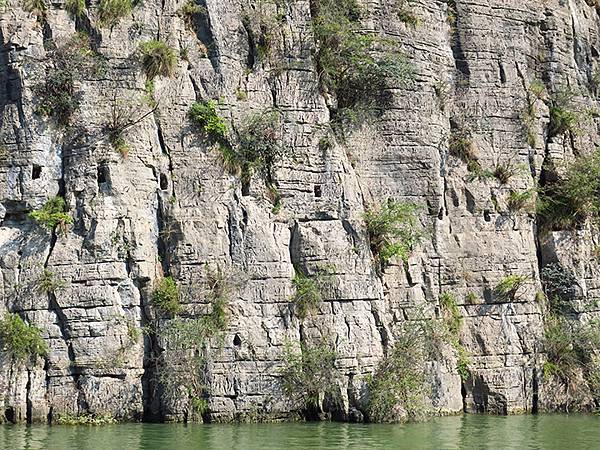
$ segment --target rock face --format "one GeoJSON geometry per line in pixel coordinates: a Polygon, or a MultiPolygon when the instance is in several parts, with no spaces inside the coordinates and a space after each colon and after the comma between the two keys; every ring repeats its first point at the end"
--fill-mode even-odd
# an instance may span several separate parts
{"type": "MultiPolygon", "coordinates": [[[[588,0],[416,0],[406,3],[419,24],[410,26],[391,13],[393,0],[365,1],[364,27],[397,42],[414,67],[414,80],[406,86],[388,86],[390,103],[379,117],[348,130],[344,139],[335,138],[330,126],[331,99],[321,91],[313,56],[310,4],[305,0],[244,4],[231,0],[207,0],[199,17],[188,26],[178,13],[183,2],[146,0],[112,27],[99,27],[96,1],[74,19],[59,1],[48,5],[43,17],[27,11],[20,0],[8,0],[0,9],[0,158],[0,257],[2,308],[17,313],[41,329],[50,350],[47,357],[19,364],[5,351],[0,368],[0,388],[5,420],[43,422],[64,414],[108,414],[124,420],[188,420],[188,403],[165,398],[156,377],[156,357],[169,344],[143,331],[151,324],[165,325],[169,320],[152,306],[152,291],[162,276],[172,275],[180,286],[183,317],[200,317],[208,312],[207,267],[221,268],[238,278],[227,305],[228,324],[219,349],[214,348],[206,366],[207,419],[222,421],[259,417],[286,418],[295,410],[282,393],[280,373],[286,344],[326,339],[335,346],[337,370],[341,373],[339,418],[362,421],[361,399],[367,379],[393,344],[399,324],[419,316],[440,317],[439,295],[452,291],[464,321],[459,338],[470,355],[469,376],[462,384],[452,349],[427,367],[435,392],[431,405],[437,413],[475,412],[516,413],[558,408],[562,401],[542,377],[544,320],[536,294],[541,290],[540,268],[557,261],[574,273],[581,303],[597,297],[599,268],[592,230],[539,233],[533,210],[510,208],[509,195],[537,187],[546,164],[558,164],[591,152],[600,141],[597,94],[600,65],[600,18],[597,4],[588,0]],[[256,175],[246,186],[224,169],[218,151],[192,124],[187,115],[192,102],[218,98],[218,110],[233,129],[252,113],[275,107],[284,115],[283,143],[288,155],[276,165],[273,176],[281,201],[281,210],[274,209],[266,183],[256,175]],[[56,67],[56,54],[80,30],[90,34],[93,49],[103,58],[103,71],[77,75],[74,88],[80,105],[66,129],[39,114],[39,87],[56,67]],[[425,237],[405,264],[396,260],[381,273],[376,269],[363,217],[366,210],[392,199],[416,203],[425,237]],[[301,321],[290,306],[295,267],[310,276],[326,265],[334,269],[316,314],[301,321]],[[155,111],[140,63],[139,43],[159,38],[180,53],[174,75],[154,79],[155,111]],[[553,137],[549,131],[548,97],[567,89],[576,93],[573,101],[581,115],[578,132],[553,137]],[[270,56],[260,59],[244,14],[261,6],[281,17],[270,56]],[[64,196],[74,223],[65,233],[44,230],[27,215],[57,194],[64,196]],[[515,173],[503,184],[495,177],[474,175],[465,162],[448,151],[452,132],[469,134],[481,172],[506,167],[515,173]],[[123,133],[129,150],[126,157],[113,150],[105,129],[117,110],[132,123],[123,133]],[[524,288],[508,299],[493,290],[507,275],[528,276],[524,288]],[[47,292],[38,287],[45,268],[54,275],[61,288],[47,292]],[[547,93],[536,97],[530,86],[540,79],[547,93]],[[528,123],[523,113],[534,102],[536,116],[528,123]]],[[[587,308],[577,316],[583,323],[598,315],[598,309],[587,308]]]]}

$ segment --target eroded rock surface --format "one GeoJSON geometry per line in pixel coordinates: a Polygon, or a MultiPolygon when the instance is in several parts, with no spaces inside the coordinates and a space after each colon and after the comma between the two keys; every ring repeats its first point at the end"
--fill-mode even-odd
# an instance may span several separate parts
{"type": "MultiPolygon", "coordinates": [[[[408,3],[419,22],[414,28],[390,14],[391,0],[361,2],[369,13],[364,26],[398,42],[416,70],[414,80],[406,86],[389,86],[390,104],[377,119],[351,129],[344,140],[331,137],[329,98],[321,92],[315,66],[309,1],[299,0],[269,4],[283,18],[271,57],[260,59],[243,23],[242,5],[234,0],[206,0],[206,13],[190,29],[177,13],[183,2],[146,0],[112,28],[98,26],[92,3],[84,16],[73,20],[60,1],[49,5],[43,24],[17,0],[0,7],[0,124],[2,155],[0,185],[0,256],[2,309],[17,312],[41,329],[50,355],[23,366],[4,354],[0,370],[0,388],[5,420],[43,422],[62,414],[108,414],[124,420],[156,419],[186,420],[188,404],[160,398],[153,360],[162,343],[139,331],[158,318],[150,300],[154,284],[166,273],[181,285],[184,316],[198,316],[207,312],[206,267],[222,267],[240,276],[228,307],[229,321],[221,350],[215,351],[208,363],[209,419],[226,421],[249,417],[288,418],[293,409],[282,393],[279,377],[286,343],[326,338],[334,343],[341,375],[339,411],[342,419],[362,418],[360,392],[393,341],[398,324],[419,316],[440,317],[439,295],[454,292],[464,319],[460,338],[470,355],[470,377],[462,384],[451,349],[428,372],[435,387],[434,408],[439,413],[473,412],[514,413],[557,408],[556,390],[544,385],[541,341],[544,325],[536,293],[541,290],[540,267],[556,260],[574,272],[584,304],[597,296],[599,266],[591,230],[539,234],[533,210],[511,211],[508,194],[537,187],[544,164],[559,163],[592,151],[600,142],[597,93],[600,64],[600,17],[595,3],[581,0],[416,0],[408,3]],[[285,116],[283,142],[290,154],[276,166],[273,177],[283,204],[276,212],[264,182],[256,176],[244,190],[237,177],[224,170],[217,150],[187,119],[192,102],[219,98],[219,113],[235,126],[251,113],[277,107],[285,116]],[[37,114],[36,88],[53,68],[51,53],[79,31],[90,33],[94,49],[106,59],[104,72],[75,80],[80,106],[67,131],[37,114]],[[363,213],[390,198],[417,203],[425,238],[406,264],[397,261],[380,273],[371,254],[363,213]],[[290,306],[295,265],[310,275],[329,264],[335,274],[316,313],[308,322],[297,319],[290,306]],[[550,94],[570,89],[582,118],[577,134],[549,137],[547,102],[532,97],[530,85],[540,79],[550,94]],[[138,47],[142,41],[160,38],[181,54],[173,77],[155,79],[156,111],[149,105],[138,47]],[[455,128],[470,133],[481,169],[491,171],[503,164],[517,169],[505,185],[493,177],[474,177],[463,160],[449,154],[448,139],[455,128]],[[67,233],[52,233],[40,228],[27,215],[57,193],[63,195],[75,221],[67,233]],[[124,132],[130,150],[125,158],[113,149],[104,130],[115,106],[137,122],[124,132]],[[499,298],[493,288],[508,275],[527,275],[529,281],[515,298],[499,298]],[[65,285],[50,294],[35,288],[45,267],[65,285]],[[528,130],[522,117],[529,101],[536,103],[537,116],[528,130]],[[319,145],[328,135],[332,145],[319,145]]],[[[578,317],[585,322],[598,315],[598,309],[588,308],[578,317]]]]}

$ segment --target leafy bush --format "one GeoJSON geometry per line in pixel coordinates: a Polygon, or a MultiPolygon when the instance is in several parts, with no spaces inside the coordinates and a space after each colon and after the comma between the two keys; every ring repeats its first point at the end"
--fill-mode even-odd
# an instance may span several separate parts
{"type": "Polygon", "coordinates": [[[544,337],[544,348],[548,360],[544,366],[544,376],[549,377],[557,377],[567,384],[575,377],[576,372],[585,368],[594,352],[600,348],[600,334],[597,323],[593,323],[587,327],[580,327],[564,318],[556,315],[547,316],[544,337]]]}
{"type": "Polygon", "coordinates": [[[34,13],[37,17],[38,22],[44,22],[46,19],[47,6],[45,0],[24,0],[23,5],[24,9],[29,12],[34,13]]]}
{"type": "Polygon", "coordinates": [[[372,253],[377,256],[382,266],[386,266],[393,257],[400,257],[403,261],[407,260],[410,254],[421,239],[418,220],[416,213],[417,209],[416,205],[410,203],[398,202],[390,200],[377,210],[368,210],[364,216],[369,236],[372,253]]]}
{"type": "Polygon", "coordinates": [[[577,292],[577,281],[572,272],[566,269],[559,263],[549,263],[543,267],[540,273],[544,288],[551,310],[556,313],[568,313],[572,312],[572,307],[570,303],[575,297],[577,292]]]}
{"type": "Polygon", "coordinates": [[[98,13],[100,25],[104,27],[113,27],[118,23],[120,19],[131,13],[133,6],[132,0],[99,0],[98,7],[98,13]]]}
{"type": "Polygon", "coordinates": [[[269,56],[280,41],[280,33],[278,33],[278,29],[285,19],[285,15],[281,14],[277,14],[273,7],[277,8],[279,6],[278,2],[259,0],[249,7],[245,6],[243,9],[242,22],[248,34],[251,50],[256,52],[258,59],[263,60],[269,56]]]}
{"type": "Polygon", "coordinates": [[[66,287],[66,284],[62,280],[58,279],[54,273],[47,268],[44,268],[40,277],[37,281],[37,288],[40,293],[49,294],[56,294],[56,292],[66,287]]]}
{"type": "Polygon", "coordinates": [[[296,408],[301,408],[309,416],[319,409],[321,397],[327,395],[335,398],[337,391],[339,373],[335,367],[336,353],[330,346],[323,342],[313,345],[300,343],[300,353],[296,352],[288,341],[285,346],[283,358],[283,367],[281,374],[283,392],[296,408]]]}
{"type": "Polygon", "coordinates": [[[400,21],[408,25],[415,27],[419,24],[419,20],[417,16],[412,12],[407,4],[407,0],[395,0],[395,10],[396,14],[400,21]]]}
{"type": "Polygon", "coordinates": [[[450,333],[454,335],[458,335],[462,324],[462,317],[455,298],[453,294],[446,292],[441,294],[439,299],[442,310],[444,321],[450,333]]]}
{"type": "Polygon", "coordinates": [[[457,361],[457,371],[464,382],[469,377],[469,371],[468,367],[470,363],[469,354],[460,341],[460,330],[462,326],[462,316],[458,307],[455,296],[451,293],[445,292],[440,297],[440,304],[442,311],[443,320],[447,331],[447,339],[456,351],[457,361]]]}
{"type": "Polygon", "coordinates": [[[89,36],[84,33],[75,33],[66,44],[51,52],[50,56],[53,66],[46,75],[44,82],[34,86],[34,92],[39,100],[36,110],[37,114],[54,118],[59,125],[66,126],[70,124],[71,117],[79,109],[79,100],[75,88],[75,81],[99,75],[103,72],[105,65],[101,57],[90,50],[89,36]]]}
{"type": "Polygon", "coordinates": [[[537,211],[543,226],[554,229],[562,229],[572,227],[584,223],[587,218],[597,223],[600,216],[600,196],[597,195],[600,190],[600,150],[597,149],[593,154],[579,158],[566,169],[566,173],[557,181],[552,182],[540,189],[538,200],[537,211]]]}
{"type": "Polygon", "coordinates": [[[142,65],[149,80],[151,80],[158,76],[170,77],[173,76],[177,63],[177,53],[163,42],[156,40],[151,40],[140,44],[140,48],[142,53],[142,65]]]}
{"type": "Polygon", "coordinates": [[[533,205],[533,196],[535,191],[531,190],[521,191],[522,192],[515,191],[511,191],[508,196],[507,203],[509,210],[513,211],[519,211],[524,210],[531,209],[533,205]]]}
{"type": "Polygon", "coordinates": [[[180,399],[184,396],[188,398],[189,411],[192,417],[195,414],[202,415],[208,407],[205,399],[207,390],[206,371],[206,360],[208,352],[210,333],[207,329],[204,318],[194,319],[184,319],[177,317],[168,322],[164,328],[159,331],[165,343],[165,350],[161,355],[157,371],[157,377],[163,389],[166,399],[180,399]]]}
{"type": "Polygon", "coordinates": [[[170,276],[161,279],[158,284],[153,293],[152,298],[153,303],[163,311],[172,314],[177,314],[182,309],[179,301],[180,297],[179,289],[174,278],[170,276]]]}
{"type": "Polygon", "coordinates": [[[318,269],[316,273],[311,276],[307,276],[301,269],[295,267],[295,274],[292,283],[295,290],[292,300],[295,305],[295,310],[297,315],[300,319],[304,319],[314,311],[322,301],[322,289],[325,287],[326,281],[331,275],[327,269],[322,268],[318,269]]]}
{"type": "Polygon", "coordinates": [[[575,133],[578,131],[577,127],[580,120],[580,115],[576,112],[577,108],[573,101],[576,93],[568,88],[555,93],[550,100],[550,106],[549,110],[550,120],[548,127],[548,134],[549,138],[563,135],[568,132],[575,133]]]}
{"type": "Polygon", "coordinates": [[[511,161],[507,161],[496,164],[494,168],[492,175],[502,184],[507,184],[511,178],[520,172],[521,166],[515,164],[511,161]]]}
{"type": "Polygon", "coordinates": [[[35,87],[34,90],[39,97],[40,101],[36,109],[36,113],[43,116],[54,117],[59,125],[68,125],[73,114],[79,107],[79,101],[75,95],[74,80],[75,76],[70,68],[60,68],[49,73],[44,84],[35,87]]]}
{"type": "Polygon", "coordinates": [[[477,172],[481,170],[481,168],[477,160],[477,148],[468,133],[464,131],[456,129],[453,129],[450,135],[449,142],[449,154],[460,159],[467,164],[467,167],[470,172],[477,172]]]}
{"type": "MultiPolygon", "coordinates": [[[[243,184],[248,184],[252,176],[257,173],[264,177],[269,189],[274,189],[273,182],[273,167],[285,154],[285,148],[280,145],[281,135],[281,118],[277,111],[254,114],[245,119],[239,131],[239,144],[235,147],[222,140],[223,136],[216,134],[221,140],[219,147],[224,166],[229,172],[240,175],[243,184]]],[[[227,128],[222,128],[224,133],[227,128]]],[[[277,200],[277,194],[273,200],[277,200]]]]}
{"type": "Polygon", "coordinates": [[[219,266],[213,270],[207,268],[206,280],[207,290],[207,298],[210,302],[210,311],[202,317],[195,319],[184,319],[177,317],[169,321],[159,333],[166,344],[165,350],[161,356],[158,367],[158,378],[164,390],[166,398],[179,400],[183,395],[187,397],[190,415],[188,419],[201,416],[208,410],[207,394],[206,367],[207,359],[210,355],[211,342],[215,337],[222,346],[223,332],[227,329],[228,317],[227,308],[232,290],[238,286],[233,273],[223,271],[219,266]]]}
{"type": "Polygon", "coordinates": [[[223,142],[226,140],[227,130],[228,132],[227,125],[224,119],[218,115],[215,102],[211,100],[210,101],[199,103],[194,103],[191,107],[189,113],[189,117],[202,128],[207,135],[218,142],[223,142]]]}
{"type": "Polygon", "coordinates": [[[296,313],[299,318],[303,319],[309,315],[321,302],[321,294],[316,282],[312,279],[304,274],[300,271],[296,271],[293,280],[293,284],[295,291],[293,298],[296,313]]]}
{"type": "Polygon", "coordinates": [[[73,219],[66,211],[66,204],[64,199],[59,196],[55,196],[47,201],[41,209],[29,213],[29,217],[35,220],[40,225],[49,230],[53,230],[57,228],[63,233],[67,231],[69,225],[73,223],[73,219]]]}
{"type": "Polygon", "coordinates": [[[234,151],[235,154],[233,163],[239,167],[242,175],[242,179],[247,181],[255,173],[260,173],[266,180],[270,186],[272,179],[273,165],[285,155],[285,148],[280,144],[281,136],[281,129],[280,114],[276,111],[253,114],[245,120],[239,132],[239,148],[234,151]]]}
{"type": "Polygon", "coordinates": [[[498,297],[500,299],[506,301],[513,301],[518,299],[518,294],[520,289],[525,286],[530,279],[530,277],[526,275],[509,275],[501,280],[495,288],[494,292],[498,297]]]}
{"type": "Polygon", "coordinates": [[[368,400],[365,412],[370,422],[393,422],[402,418],[397,415],[398,407],[403,409],[406,414],[406,419],[413,420],[419,419],[428,413],[425,402],[428,392],[424,367],[427,359],[427,348],[431,339],[428,330],[423,321],[407,323],[393,346],[381,361],[376,370],[368,381],[368,400]]]}
{"type": "Polygon", "coordinates": [[[65,0],[65,9],[74,17],[82,17],[85,13],[86,7],[85,0],[65,0]]]}
{"type": "Polygon", "coordinates": [[[411,66],[397,53],[384,51],[382,56],[375,56],[372,51],[374,47],[389,47],[389,43],[371,34],[363,34],[360,22],[362,11],[356,0],[315,0],[311,5],[311,12],[313,16],[313,30],[316,41],[315,58],[323,87],[336,94],[339,110],[376,106],[374,102],[379,97],[388,79],[403,83],[412,78],[413,74],[411,66]]]}
{"type": "Polygon", "coordinates": [[[478,299],[477,295],[473,292],[469,292],[466,296],[466,301],[470,304],[476,304],[478,303],[478,299]]]}
{"type": "Polygon", "coordinates": [[[9,353],[16,360],[24,360],[31,357],[46,356],[48,353],[48,348],[45,342],[41,336],[41,330],[34,326],[26,323],[19,315],[11,313],[5,313],[0,323],[0,339],[3,350],[9,353]]]}
{"type": "Polygon", "coordinates": [[[211,311],[209,315],[204,318],[206,328],[210,335],[226,330],[228,321],[227,308],[232,290],[236,287],[237,283],[232,273],[228,273],[222,270],[218,265],[215,270],[207,268],[208,298],[211,304],[211,311]]]}
{"type": "Polygon", "coordinates": [[[196,0],[187,0],[177,11],[178,16],[184,21],[186,25],[189,29],[193,29],[194,23],[197,17],[201,15],[206,14],[206,8],[203,7],[197,4],[196,0]]]}

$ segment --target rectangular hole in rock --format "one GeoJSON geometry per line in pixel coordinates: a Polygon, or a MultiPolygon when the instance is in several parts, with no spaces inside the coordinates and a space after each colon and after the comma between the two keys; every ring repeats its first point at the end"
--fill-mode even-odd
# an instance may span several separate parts
{"type": "Polygon", "coordinates": [[[108,169],[106,166],[102,165],[98,166],[97,173],[97,180],[99,185],[102,183],[106,183],[108,180],[108,169]]]}
{"type": "Polygon", "coordinates": [[[165,174],[160,174],[160,189],[163,190],[167,190],[168,188],[168,182],[167,178],[165,174]]]}
{"type": "Polygon", "coordinates": [[[314,196],[317,197],[321,197],[322,195],[322,189],[320,185],[315,185],[314,188],[314,196]]]}
{"type": "Polygon", "coordinates": [[[32,168],[32,179],[38,179],[41,177],[42,167],[38,165],[34,164],[32,168]]]}

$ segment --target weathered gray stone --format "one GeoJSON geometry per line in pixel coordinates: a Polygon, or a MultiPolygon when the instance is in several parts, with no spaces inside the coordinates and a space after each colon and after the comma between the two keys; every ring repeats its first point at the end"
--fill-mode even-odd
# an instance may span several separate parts
{"type": "Polygon", "coordinates": [[[336,345],[343,419],[363,421],[363,412],[356,396],[393,342],[399,325],[408,319],[440,317],[439,295],[454,292],[464,318],[461,339],[471,358],[463,399],[454,351],[448,346],[441,361],[429,362],[428,375],[434,388],[433,409],[442,414],[481,411],[506,414],[562,407],[565,397],[542,379],[543,310],[535,299],[540,286],[539,267],[558,260],[577,277],[583,322],[599,316],[597,298],[599,265],[595,249],[596,235],[589,229],[539,235],[532,212],[509,212],[508,194],[537,187],[543,164],[557,164],[593,150],[600,140],[597,114],[587,114],[572,139],[547,138],[548,106],[537,99],[536,146],[528,146],[522,118],[531,81],[541,79],[552,93],[571,86],[579,111],[597,111],[598,103],[591,80],[600,67],[600,6],[597,1],[416,0],[409,3],[420,23],[415,28],[402,23],[390,11],[392,0],[360,1],[368,12],[364,26],[396,41],[415,67],[415,80],[407,86],[390,86],[391,104],[378,119],[353,129],[346,138],[323,151],[318,141],[330,135],[329,96],[321,93],[314,63],[309,0],[286,2],[273,56],[248,67],[250,47],[239,2],[207,0],[204,24],[190,31],[176,12],[183,2],[146,0],[111,29],[71,18],[58,3],[49,4],[45,28],[15,0],[0,8],[0,146],[8,152],[0,162],[0,288],[3,310],[17,311],[41,329],[50,350],[48,357],[18,365],[2,354],[0,388],[5,420],[42,422],[62,414],[108,414],[124,420],[158,417],[167,420],[188,420],[186,401],[162,398],[153,376],[162,343],[138,331],[158,317],[150,299],[153,286],[167,271],[182,286],[184,315],[197,317],[207,312],[206,266],[224,268],[240,279],[228,306],[229,322],[222,349],[214,351],[207,367],[210,418],[217,421],[288,418],[294,412],[282,393],[279,380],[285,343],[327,339],[336,345]],[[285,115],[283,144],[292,156],[278,163],[273,177],[282,201],[281,211],[275,215],[265,183],[256,175],[245,193],[238,179],[223,169],[217,151],[192,125],[186,116],[193,101],[219,98],[219,113],[237,127],[250,113],[274,106],[285,115]],[[52,66],[45,38],[63,46],[75,31],[89,31],[99,52],[107,59],[107,74],[76,81],[81,103],[68,133],[37,115],[34,89],[52,66]],[[380,275],[370,250],[363,217],[365,210],[390,198],[416,202],[426,238],[406,264],[396,261],[380,275]],[[177,51],[187,49],[187,59],[180,58],[174,76],[155,80],[156,112],[143,100],[145,79],[139,63],[138,43],[159,36],[177,51]],[[463,162],[447,153],[452,121],[470,130],[482,169],[491,171],[502,162],[521,167],[505,186],[492,177],[473,179],[463,162]],[[310,275],[327,266],[332,274],[316,314],[303,325],[292,313],[294,265],[310,275]],[[64,196],[75,221],[68,233],[52,236],[26,216],[60,191],[64,196]],[[125,158],[113,150],[103,131],[115,102],[137,123],[124,132],[130,153],[125,158]],[[529,281],[514,299],[502,299],[493,292],[496,285],[508,275],[527,275],[529,281]],[[52,295],[35,288],[45,267],[65,284],[52,295]],[[34,164],[42,168],[39,178],[32,178],[34,164]],[[447,19],[453,4],[455,21],[447,19]]]}

